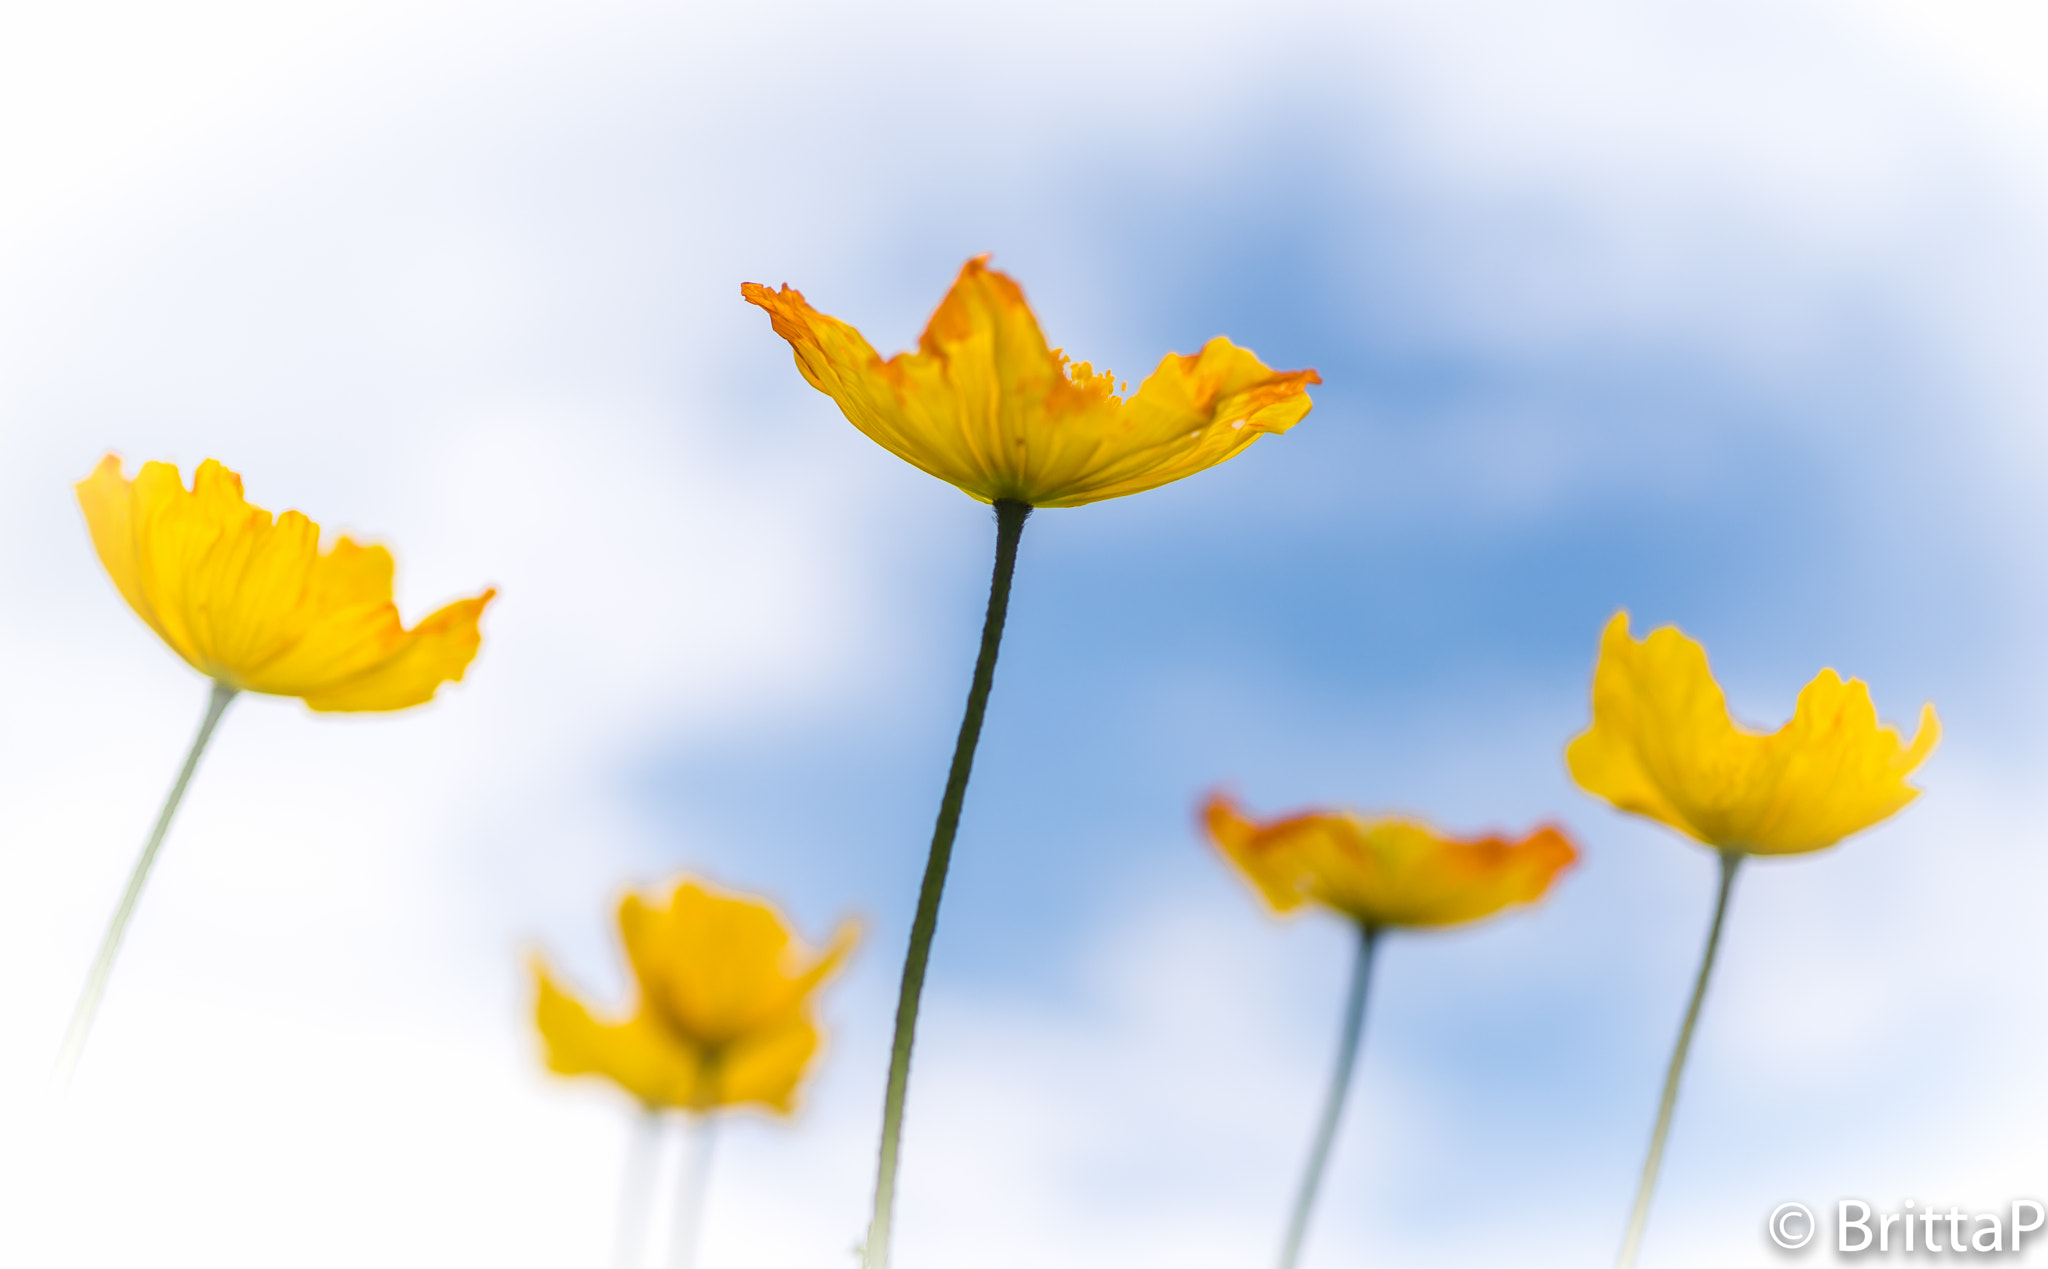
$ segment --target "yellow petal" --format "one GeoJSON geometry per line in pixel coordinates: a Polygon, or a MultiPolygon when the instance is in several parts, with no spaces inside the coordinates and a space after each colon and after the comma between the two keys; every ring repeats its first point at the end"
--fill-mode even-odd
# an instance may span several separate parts
{"type": "Polygon", "coordinates": [[[123,479],[119,459],[108,455],[77,490],[97,552],[124,599],[172,649],[202,673],[240,690],[299,697],[317,710],[380,711],[406,708],[430,700],[442,682],[460,680],[481,643],[477,620],[495,592],[446,606],[411,631],[404,628],[392,599],[392,560],[386,549],[341,539],[326,554],[319,551],[320,527],[295,511],[276,517],[246,502],[239,477],[212,459],[200,464],[187,491],[174,465],[146,462],[133,482],[123,479]]]}
{"type": "Polygon", "coordinates": [[[386,603],[378,620],[385,653],[379,660],[349,676],[340,672],[350,661],[352,624],[338,620],[311,633],[298,646],[314,665],[324,652],[331,673],[320,686],[286,694],[303,695],[308,706],[317,711],[340,712],[391,711],[431,701],[442,682],[460,681],[481,645],[480,617],[497,592],[491,589],[476,597],[454,602],[428,616],[408,632],[399,626],[395,608],[386,603]]]}
{"type": "Polygon", "coordinates": [[[644,1016],[622,1023],[599,1022],[584,1005],[560,989],[539,961],[532,964],[537,986],[536,1022],[545,1044],[548,1069],[564,1076],[596,1075],[611,1080],[650,1108],[701,1109],[709,1091],[699,1086],[703,1067],[700,1053],[678,1042],[644,1016]]]}
{"type": "Polygon", "coordinates": [[[971,259],[927,325],[916,351],[883,360],[853,326],[814,311],[795,289],[743,284],[742,295],[769,313],[774,330],[791,344],[800,371],[812,385],[832,398],[856,427],[899,457],[986,503],[1009,498],[1040,507],[1073,506],[1147,490],[1226,461],[1264,434],[1286,431],[1311,408],[1306,387],[1321,381],[1314,371],[1273,372],[1247,351],[1219,337],[1194,356],[1169,355],[1128,401],[1117,394],[1115,378],[1050,347],[1015,281],[971,259]]]}
{"type": "Polygon", "coordinates": [[[1940,728],[1932,705],[1923,708],[1917,735],[1908,745],[1894,729],[1880,725],[1866,685],[1824,669],[1800,694],[1793,718],[1775,734],[1759,734],[1735,724],[1701,646],[1672,627],[1659,628],[1640,643],[1631,637],[1626,613],[1617,613],[1604,631],[1593,691],[1593,726],[1569,745],[1566,761],[1579,785],[1626,811],[1654,818],[1718,849],[1760,854],[1800,853],[1825,848],[1894,814],[1919,794],[1906,780],[1937,744],[1940,728]]]}
{"type": "Polygon", "coordinates": [[[104,457],[92,473],[75,487],[96,551],[118,591],[140,617],[168,642],[169,636],[160,625],[142,589],[141,565],[137,550],[133,498],[119,458],[111,454],[104,457]]]}
{"type": "Polygon", "coordinates": [[[1321,381],[1314,371],[1272,373],[1253,353],[1217,336],[1197,356],[1168,355],[1124,408],[1121,445],[1105,448],[1090,469],[1073,471],[1073,488],[1088,501],[1140,492],[1222,463],[1251,445],[1261,435],[1283,433],[1307,415],[1312,405],[1305,387],[1321,381]]]}
{"type": "Polygon", "coordinates": [[[806,1018],[797,1017],[774,1029],[757,1033],[735,1043],[723,1053],[713,1080],[713,1102],[719,1106],[756,1105],[787,1115],[795,1109],[795,1095],[802,1078],[820,1045],[819,1029],[806,1018]]]}
{"type": "Polygon", "coordinates": [[[839,965],[857,940],[857,927],[847,922],[823,951],[814,955],[796,942],[783,916],[765,901],[718,892],[693,880],[676,885],[664,903],[653,903],[631,894],[620,903],[619,922],[626,951],[648,1009],[678,1035],[701,1047],[728,1050],[766,1033],[777,1032],[803,1018],[812,992],[839,965]]]}
{"type": "Polygon", "coordinates": [[[1220,793],[1211,795],[1203,809],[1203,819],[1212,840],[1252,883],[1276,913],[1288,913],[1298,908],[1308,900],[1295,873],[1269,852],[1261,849],[1261,827],[1242,813],[1231,799],[1220,793]]]}
{"type": "Polygon", "coordinates": [[[1212,795],[1204,812],[1213,838],[1261,892],[1275,912],[1287,913],[1309,901],[1372,926],[1438,926],[1480,919],[1513,904],[1533,902],[1546,892],[1558,873],[1576,860],[1577,851],[1559,829],[1543,826],[1516,843],[1497,836],[1458,838],[1445,836],[1420,821],[1398,817],[1364,818],[1345,812],[1314,811],[1259,824],[1247,818],[1222,795],[1212,795]]]}

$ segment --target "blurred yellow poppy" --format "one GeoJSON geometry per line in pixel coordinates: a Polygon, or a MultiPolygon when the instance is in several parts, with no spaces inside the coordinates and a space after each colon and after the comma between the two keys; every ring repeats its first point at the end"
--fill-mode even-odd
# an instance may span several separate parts
{"type": "Polygon", "coordinates": [[[1037,507],[1069,507],[1151,489],[1222,463],[1267,433],[1285,432],[1311,410],[1306,386],[1322,382],[1313,370],[1273,372],[1251,353],[1218,336],[1194,356],[1168,355],[1135,395],[1121,396],[1115,376],[1050,348],[1016,281],[986,267],[986,255],[969,261],[929,322],[915,351],[883,360],[853,326],[813,310],[798,291],[745,283],[742,296],[770,313],[774,330],[792,345],[799,370],[814,387],[833,398],[854,425],[893,454],[984,502],[1013,500],[1037,507]]]}
{"type": "Polygon", "coordinates": [[[1574,846],[1558,828],[1543,826],[1516,843],[1497,836],[1466,839],[1443,836],[1421,821],[1398,817],[1364,818],[1345,812],[1310,812],[1258,823],[1246,817],[1229,798],[1218,793],[1208,800],[1203,815],[1212,839],[1261,893],[1275,912],[1290,913],[1308,902],[1323,906],[1371,927],[1450,925],[1482,918],[1508,906],[1540,899],[1559,872],[1578,858],[1574,846]]]}
{"type": "Polygon", "coordinates": [[[855,946],[857,924],[844,922],[821,953],[799,945],[782,916],[765,901],[715,891],[696,881],[683,881],[659,904],[630,894],[621,903],[618,921],[639,997],[632,1016],[617,1022],[602,1021],[558,986],[544,966],[537,963],[537,1019],[551,1071],[564,1075],[597,1074],[613,1081],[650,1109],[707,1110],[752,1103],[786,1115],[793,1109],[795,1090],[821,1039],[809,1009],[812,993],[855,946]]]}
{"type": "Polygon", "coordinates": [[[1733,722],[1702,647],[1673,627],[1660,628],[1639,642],[1630,635],[1628,614],[1620,612],[1606,625],[1594,678],[1592,727],[1569,744],[1566,761],[1580,786],[1623,810],[1655,819],[1723,852],[1779,855],[1821,850],[1898,812],[1920,792],[1905,782],[1936,745],[1941,730],[1934,708],[1926,704],[1910,745],[1897,730],[1879,724],[1866,684],[1824,668],[1800,693],[1792,719],[1773,734],[1756,733],[1733,722]]]}
{"type": "Polygon", "coordinates": [[[274,517],[244,500],[240,477],[212,459],[199,464],[189,491],[171,463],[147,462],[132,481],[124,477],[120,459],[109,454],[76,490],[101,562],[130,606],[180,657],[227,689],[296,697],[319,711],[390,711],[430,701],[441,683],[460,679],[480,646],[479,618],[495,591],[452,603],[406,630],[393,603],[393,560],[387,549],[340,538],[323,554],[319,526],[295,510],[274,517]]]}

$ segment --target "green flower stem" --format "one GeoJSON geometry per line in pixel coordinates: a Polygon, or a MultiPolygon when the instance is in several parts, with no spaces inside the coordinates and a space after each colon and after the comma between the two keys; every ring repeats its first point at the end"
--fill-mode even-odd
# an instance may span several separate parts
{"type": "Polygon", "coordinates": [[[1745,856],[1739,851],[1725,850],[1720,853],[1720,880],[1717,900],[1696,981],[1663,1086],[1658,1115],[1624,1241],[1617,1263],[1619,1269],[1632,1269],[1636,1263],[1675,1108],[1680,1083],[1719,946],[1737,869],[1745,856]]]}
{"type": "Polygon", "coordinates": [[[921,994],[953,846],[997,660],[1019,542],[1031,507],[1022,501],[996,500],[997,538],[995,562],[980,649],[922,881],[900,988],[886,1094],[873,1213],[862,1255],[865,1269],[887,1269],[908,1076],[921,994]]]}
{"type": "Polygon", "coordinates": [[[59,1082],[69,1083],[90,1033],[124,934],[160,849],[201,758],[226,709],[238,691],[216,680],[212,685],[206,712],[180,771],[168,795],[101,942],[82,993],[74,1011],[57,1064],[59,1082]]]}
{"type": "Polygon", "coordinates": [[[614,1246],[615,1269],[639,1269],[644,1258],[644,1243],[650,1204],[653,1178],[661,1133],[660,1113],[652,1106],[643,1107],[629,1130],[627,1153],[621,1179],[617,1227],[614,1246]]]}
{"type": "Polygon", "coordinates": [[[1361,1044],[1371,971],[1380,931],[1379,927],[1360,922],[1358,942],[1346,1002],[1337,1061],[1307,1165],[1293,1206],[1278,1269],[1293,1269],[1299,1259],[1312,1212],[1333,1145],[1361,1044]]]}
{"type": "Polygon", "coordinates": [[[684,1115],[685,1149],[681,1179],[682,1189],[672,1232],[671,1261],[674,1269],[694,1269],[701,1240],[702,1220],[710,1178],[713,1147],[715,1143],[715,1120],[708,1112],[684,1115]]]}

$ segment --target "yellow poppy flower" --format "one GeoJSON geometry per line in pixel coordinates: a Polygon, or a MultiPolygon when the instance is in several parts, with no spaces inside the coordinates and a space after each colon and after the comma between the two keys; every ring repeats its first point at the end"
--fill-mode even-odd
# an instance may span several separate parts
{"type": "Polygon", "coordinates": [[[1275,912],[1286,914],[1312,902],[1369,926],[1440,926],[1475,920],[1512,905],[1540,899],[1559,872],[1577,860],[1577,850],[1559,829],[1545,825],[1518,842],[1495,836],[1466,839],[1446,837],[1418,820],[1398,817],[1363,818],[1346,812],[1310,812],[1259,823],[1246,817],[1229,798],[1218,793],[1208,800],[1203,815],[1211,838],[1257,888],[1275,912]]]}
{"type": "Polygon", "coordinates": [[[1891,816],[1919,795],[1905,780],[1936,746],[1941,728],[1932,704],[1924,705],[1915,737],[1908,745],[1897,730],[1879,724],[1866,684],[1824,668],[1800,693],[1793,718],[1775,733],[1761,734],[1734,723],[1702,647],[1672,626],[1655,630],[1640,642],[1631,637],[1626,611],[1607,623],[1593,680],[1593,726],[1570,743],[1566,761],[1580,786],[1623,810],[1656,819],[1720,851],[1774,855],[1817,851],[1891,816]]]}
{"type": "Polygon", "coordinates": [[[796,942],[782,916],[764,901],[714,891],[695,881],[684,881],[659,905],[630,894],[621,903],[618,922],[639,995],[634,1014],[622,1021],[604,1022],[563,991],[539,963],[537,1018],[551,1071],[564,1075],[596,1074],[612,1080],[648,1107],[702,1111],[753,1103],[784,1114],[792,1111],[796,1087],[819,1044],[819,1030],[808,1014],[811,994],[848,954],[857,940],[856,923],[844,922],[822,952],[814,954],[796,942]]]}
{"type": "Polygon", "coordinates": [[[1120,396],[1115,376],[1050,348],[1017,283],[986,266],[985,255],[969,261],[925,328],[917,351],[883,360],[853,326],[813,310],[796,290],[743,283],[743,298],[769,312],[774,330],[791,344],[799,370],[812,385],[833,399],[857,428],[905,461],[983,501],[1014,500],[1036,507],[1068,507],[1149,490],[1228,460],[1266,433],[1285,432],[1311,410],[1306,385],[1322,382],[1313,370],[1273,372],[1249,352],[1218,336],[1194,356],[1168,355],[1133,396],[1120,396]]]}
{"type": "Polygon", "coordinates": [[[244,500],[240,477],[212,459],[200,464],[187,491],[174,464],[146,462],[132,482],[124,477],[120,459],[109,454],[76,490],[99,557],[125,600],[170,647],[196,669],[230,689],[296,697],[318,711],[391,711],[430,701],[441,683],[460,680],[480,645],[478,619],[496,591],[447,605],[407,631],[393,602],[393,560],[387,549],[340,538],[323,554],[319,526],[295,510],[276,517],[244,500]]]}

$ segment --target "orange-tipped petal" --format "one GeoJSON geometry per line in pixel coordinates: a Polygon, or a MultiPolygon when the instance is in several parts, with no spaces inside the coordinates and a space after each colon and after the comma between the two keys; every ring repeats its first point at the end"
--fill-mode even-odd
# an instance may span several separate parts
{"type": "Polygon", "coordinates": [[[397,630],[385,657],[366,671],[303,694],[308,706],[317,711],[332,712],[391,711],[429,702],[443,683],[461,681],[481,646],[480,617],[497,592],[491,589],[476,597],[451,603],[419,622],[411,631],[397,630]]]}
{"type": "Polygon", "coordinates": [[[1276,913],[1290,913],[1307,901],[1293,871],[1262,847],[1262,827],[1245,816],[1235,802],[1225,794],[1218,792],[1209,797],[1203,808],[1203,820],[1212,841],[1252,884],[1276,913]]]}
{"type": "Polygon", "coordinates": [[[1218,337],[1195,356],[1169,355],[1133,397],[1118,395],[1116,378],[1049,346],[1018,284],[988,266],[984,255],[968,262],[929,322],[916,350],[883,360],[854,327],[817,312],[793,288],[742,284],[742,297],[769,312],[773,329],[790,343],[805,380],[834,400],[853,425],[896,455],[986,503],[1009,498],[1040,507],[1074,506],[1151,489],[1225,461],[1265,434],[1284,432],[1309,412],[1308,385],[1321,382],[1314,371],[1273,372],[1248,351],[1218,337]]]}
{"type": "Polygon", "coordinates": [[[1212,838],[1257,887],[1275,913],[1287,913],[1311,902],[1371,926],[1439,926],[1481,919],[1511,905],[1534,902],[1545,894],[1559,872],[1576,861],[1577,851],[1560,829],[1544,825],[1517,842],[1498,836],[1460,838],[1443,835],[1421,821],[1400,817],[1365,818],[1346,812],[1312,811],[1259,823],[1244,816],[1218,795],[1207,804],[1206,815],[1212,838]]]}

